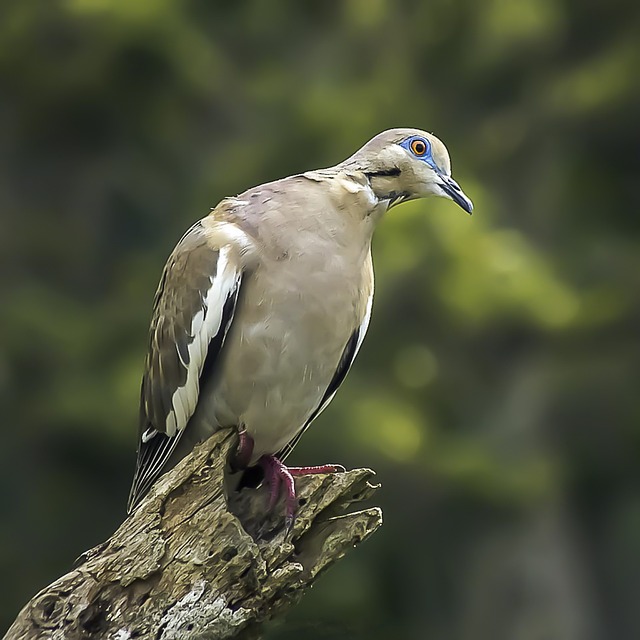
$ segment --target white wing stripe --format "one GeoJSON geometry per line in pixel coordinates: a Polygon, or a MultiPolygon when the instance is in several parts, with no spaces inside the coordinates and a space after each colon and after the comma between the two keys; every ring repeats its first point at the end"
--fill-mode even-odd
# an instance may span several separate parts
{"type": "Polygon", "coordinates": [[[186,362],[184,360],[182,356],[181,351],[177,344],[176,345],[176,350],[179,360],[181,364],[185,369],[189,367],[188,366],[186,362]]]}
{"type": "Polygon", "coordinates": [[[193,318],[191,328],[192,342],[188,345],[189,361],[187,369],[187,377],[184,385],[176,389],[172,397],[172,410],[167,417],[166,424],[166,435],[173,436],[185,427],[189,417],[194,413],[199,395],[199,380],[206,357],[209,344],[221,329],[224,305],[238,285],[240,274],[229,259],[230,247],[226,246],[221,249],[218,258],[216,274],[211,280],[211,285],[204,296],[203,307],[193,318]]]}

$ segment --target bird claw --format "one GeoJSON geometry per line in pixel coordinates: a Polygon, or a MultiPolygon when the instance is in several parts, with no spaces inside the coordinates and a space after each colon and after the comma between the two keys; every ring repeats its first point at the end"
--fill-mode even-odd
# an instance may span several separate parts
{"type": "Polygon", "coordinates": [[[292,532],[295,521],[295,514],[293,513],[291,514],[285,514],[285,523],[284,532],[285,536],[289,535],[292,532]]]}
{"type": "Polygon", "coordinates": [[[284,494],[285,506],[285,530],[288,534],[294,526],[298,502],[296,494],[294,478],[306,475],[344,472],[345,468],[341,465],[331,464],[308,467],[288,467],[274,456],[270,455],[260,457],[259,464],[265,473],[265,480],[269,486],[269,511],[274,508],[281,494],[284,494]]]}

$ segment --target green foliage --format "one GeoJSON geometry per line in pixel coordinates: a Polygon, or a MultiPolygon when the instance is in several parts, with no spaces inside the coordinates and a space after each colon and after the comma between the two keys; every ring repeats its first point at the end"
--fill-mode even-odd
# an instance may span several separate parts
{"type": "Polygon", "coordinates": [[[333,0],[322,3],[190,0],[7,0],[0,9],[0,254],[2,261],[0,388],[5,426],[1,470],[0,570],[12,585],[0,609],[5,626],[36,589],[68,568],[74,557],[109,534],[121,520],[133,466],[138,392],[152,297],[164,260],[182,231],[224,196],[293,172],[335,164],[380,130],[396,125],[431,129],[449,145],[457,180],[477,205],[472,219],[444,200],[409,203],[392,210],[374,240],[377,292],[370,332],[346,384],[291,457],[297,463],[339,462],[376,467],[382,482],[386,526],[374,539],[324,578],[284,625],[275,625],[268,637],[474,639],[639,637],[640,623],[635,600],[640,572],[638,484],[640,259],[638,85],[640,10],[630,1],[527,0],[520,2],[333,0]]]}

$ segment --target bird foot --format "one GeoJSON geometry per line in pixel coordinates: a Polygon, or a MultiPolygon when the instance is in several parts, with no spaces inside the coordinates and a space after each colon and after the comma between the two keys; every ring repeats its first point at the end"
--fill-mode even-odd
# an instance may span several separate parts
{"type": "Polygon", "coordinates": [[[326,465],[295,467],[287,467],[290,474],[295,477],[307,475],[346,472],[346,468],[344,466],[337,464],[324,464],[326,465]]]}
{"type": "MultiPolygon", "coordinates": [[[[288,467],[276,457],[272,455],[263,455],[258,461],[258,465],[263,471],[265,481],[269,487],[269,510],[273,509],[281,495],[284,495],[285,507],[285,517],[287,530],[290,530],[293,525],[298,504],[296,494],[294,478],[306,475],[342,472],[346,470],[342,465],[334,464],[328,464],[316,466],[296,467],[288,467]]],[[[233,472],[248,469],[254,450],[254,439],[243,429],[239,434],[239,440],[237,449],[231,460],[231,467],[233,472]]]]}
{"type": "Polygon", "coordinates": [[[290,531],[294,523],[298,503],[296,495],[294,478],[305,475],[344,472],[345,468],[341,465],[331,464],[307,467],[288,467],[274,456],[266,455],[261,457],[258,463],[264,472],[265,480],[269,487],[269,510],[273,509],[281,494],[284,495],[285,505],[285,518],[286,530],[290,531]]]}

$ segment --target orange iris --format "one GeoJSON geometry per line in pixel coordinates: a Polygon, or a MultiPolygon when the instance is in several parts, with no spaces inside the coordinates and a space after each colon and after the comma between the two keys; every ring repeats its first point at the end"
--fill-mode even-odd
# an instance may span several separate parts
{"type": "Polygon", "coordinates": [[[428,148],[423,140],[418,139],[411,142],[411,149],[413,153],[417,156],[424,156],[428,148]]]}

